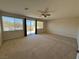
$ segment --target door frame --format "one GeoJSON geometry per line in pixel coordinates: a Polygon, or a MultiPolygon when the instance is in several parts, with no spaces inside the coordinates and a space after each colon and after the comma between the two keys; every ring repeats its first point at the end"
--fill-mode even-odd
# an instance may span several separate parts
{"type": "MultiPolygon", "coordinates": [[[[28,19],[24,18],[23,24],[24,30],[24,36],[27,36],[27,27],[26,20],[28,19]]],[[[35,34],[37,34],[37,20],[33,20],[35,21],[35,34]]]]}

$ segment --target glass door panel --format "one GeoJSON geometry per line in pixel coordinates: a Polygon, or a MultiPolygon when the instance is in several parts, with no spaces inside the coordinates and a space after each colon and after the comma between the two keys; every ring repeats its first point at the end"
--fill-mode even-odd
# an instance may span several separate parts
{"type": "Polygon", "coordinates": [[[35,21],[33,20],[26,20],[26,22],[27,28],[26,26],[27,30],[27,35],[31,34],[35,34],[35,21]]]}
{"type": "Polygon", "coordinates": [[[35,34],[35,21],[31,21],[30,33],[33,34],[35,34]]]}

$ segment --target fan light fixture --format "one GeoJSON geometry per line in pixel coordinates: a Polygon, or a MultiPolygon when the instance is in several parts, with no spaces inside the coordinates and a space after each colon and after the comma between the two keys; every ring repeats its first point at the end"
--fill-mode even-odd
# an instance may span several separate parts
{"type": "Polygon", "coordinates": [[[41,16],[46,17],[51,16],[50,12],[53,12],[51,11],[47,8],[43,9],[45,10],[39,10],[38,12],[42,13],[41,14],[41,16]]]}

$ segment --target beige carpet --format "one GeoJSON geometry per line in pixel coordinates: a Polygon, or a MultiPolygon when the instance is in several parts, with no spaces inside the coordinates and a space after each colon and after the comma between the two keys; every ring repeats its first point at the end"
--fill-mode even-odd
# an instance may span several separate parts
{"type": "Polygon", "coordinates": [[[24,38],[16,39],[5,41],[1,49],[0,50],[0,59],[75,59],[76,57],[76,52],[77,48],[76,39],[70,38],[65,37],[57,35],[45,34],[40,34],[38,35],[32,35],[24,38]]]}

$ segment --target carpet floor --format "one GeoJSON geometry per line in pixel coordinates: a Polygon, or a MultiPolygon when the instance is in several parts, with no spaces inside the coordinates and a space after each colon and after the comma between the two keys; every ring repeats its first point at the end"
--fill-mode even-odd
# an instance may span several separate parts
{"type": "Polygon", "coordinates": [[[32,35],[22,38],[9,40],[5,41],[0,49],[0,59],[76,59],[76,55],[77,45],[76,39],[71,38],[58,35],[55,35],[51,34],[53,35],[49,34],[39,34],[37,35],[32,35]]]}

